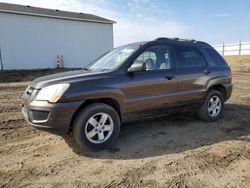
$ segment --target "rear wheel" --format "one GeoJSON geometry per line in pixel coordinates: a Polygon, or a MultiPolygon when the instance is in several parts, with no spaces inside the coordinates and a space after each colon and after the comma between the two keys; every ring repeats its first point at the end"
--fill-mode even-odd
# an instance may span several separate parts
{"type": "Polygon", "coordinates": [[[222,94],[219,91],[215,90],[210,90],[207,95],[203,104],[199,110],[199,112],[198,114],[200,118],[201,119],[205,121],[216,121],[220,119],[222,115],[224,107],[224,98],[222,94]]]}
{"type": "Polygon", "coordinates": [[[117,137],[119,133],[120,129],[120,119],[118,114],[115,109],[108,105],[100,103],[95,103],[97,104],[92,104],[81,110],[77,115],[73,124],[73,136],[79,146],[86,148],[93,149],[103,149],[113,144],[117,137]]]}

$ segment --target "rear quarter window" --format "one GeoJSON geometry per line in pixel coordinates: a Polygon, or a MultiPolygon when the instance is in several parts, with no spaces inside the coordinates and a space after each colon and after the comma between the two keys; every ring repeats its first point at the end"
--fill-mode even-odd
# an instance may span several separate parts
{"type": "Polygon", "coordinates": [[[213,67],[225,67],[226,65],[225,61],[224,60],[220,55],[218,52],[211,48],[205,48],[205,50],[209,58],[209,65],[213,67]]]}

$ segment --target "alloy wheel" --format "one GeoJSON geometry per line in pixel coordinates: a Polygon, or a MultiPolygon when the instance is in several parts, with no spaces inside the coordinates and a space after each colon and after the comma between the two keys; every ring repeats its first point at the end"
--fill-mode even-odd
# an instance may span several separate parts
{"type": "Polygon", "coordinates": [[[89,118],[85,127],[85,134],[88,140],[93,143],[96,144],[100,144],[104,142],[110,138],[114,129],[114,124],[112,118],[106,113],[97,113],[89,118]]]}

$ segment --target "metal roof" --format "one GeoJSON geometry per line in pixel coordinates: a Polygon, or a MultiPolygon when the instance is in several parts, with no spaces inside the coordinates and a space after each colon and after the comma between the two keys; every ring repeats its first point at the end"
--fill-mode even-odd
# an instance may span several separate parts
{"type": "Polygon", "coordinates": [[[103,23],[107,24],[111,24],[115,23],[114,21],[103,18],[95,15],[82,13],[72,12],[59,10],[55,9],[51,9],[35,7],[27,5],[28,6],[15,4],[4,3],[0,3],[0,12],[16,14],[24,15],[28,15],[35,16],[52,18],[63,19],[74,20],[79,21],[90,22],[103,23]]]}

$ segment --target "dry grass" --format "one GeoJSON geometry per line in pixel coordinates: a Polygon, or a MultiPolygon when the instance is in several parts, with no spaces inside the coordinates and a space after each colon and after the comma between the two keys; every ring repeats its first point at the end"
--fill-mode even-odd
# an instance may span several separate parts
{"type": "Polygon", "coordinates": [[[65,68],[63,69],[45,69],[27,70],[9,70],[1,71],[0,74],[0,83],[4,83],[19,82],[23,82],[30,81],[38,77],[44,76],[52,74],[59,73],[66,71],[74,70],[76,69],[71,69],[65,68]]]}
{"type": "Polygon", "coordinates": [[[244,72],[249,72],[250,70],[250,55],[235,56],[235,55],[233,56],[224,56],[224,57],[230,66],[233,72],[239,71],[244,72]]]}

